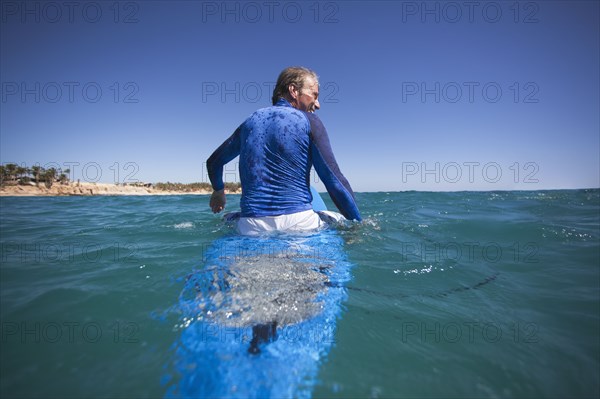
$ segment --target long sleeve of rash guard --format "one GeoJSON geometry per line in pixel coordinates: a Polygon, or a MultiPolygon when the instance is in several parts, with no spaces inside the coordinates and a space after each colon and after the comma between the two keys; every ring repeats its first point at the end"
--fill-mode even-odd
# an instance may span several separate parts
{"type": "Polygon", "coordinates": [[[240,125],[229,138],[218,147],[208,159],[206,163],[208,174],[213,190],[217,191],[224,188],[223,177],[223,166],[240,154],[240,135],[241,127],[240,125]]]}
{"type": "Polygon", "coordinates": [[[333,154],[327,133],[320,119],[313,113],[306,113],[310,123],[311,131],[311,154],[313,165],[317,173],[323,182],[331,198],[344,217],[350,220],[362,220],[359,212],[351,186],[340,170],[333,154]]]}

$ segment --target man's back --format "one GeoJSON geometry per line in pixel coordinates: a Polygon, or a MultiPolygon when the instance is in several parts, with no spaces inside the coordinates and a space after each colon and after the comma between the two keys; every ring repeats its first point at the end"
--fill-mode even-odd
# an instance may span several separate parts
{"type": "Polygon", "coordinates": [[[311,164],[309,155],[310,147],[310,125],[304,113],[289,106],[279,104],[261,109],[252,114],[241,126],[240,135],[240,175],[243,185],[243,192],[240,204],[243,216],[271,216],[298,212],[310,209],[309,176],[311,164]]]}

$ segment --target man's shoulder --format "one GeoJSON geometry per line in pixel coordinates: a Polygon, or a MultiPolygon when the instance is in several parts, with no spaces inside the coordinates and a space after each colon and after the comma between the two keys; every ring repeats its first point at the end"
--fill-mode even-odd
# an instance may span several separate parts
{"type": "Polygon", "coordinates": [[[324,126],[322,121],[321,120],[315,113],[303,112],[306,116],[306,117],[309,122],[312,129],[313,130],[317,129],[321,130],[322,128],[324,131],[324,126]]]}
{"type": "Polygon", "coordinates": [[[281,107],[272,105],[271,106],[263,107],[258,109],[251,114],[250,117],[265,116],[269,116],[273,114],[281,112],[281,110],[285,107],[281,107]]]}
{"type": "Polygon", "coordinates": [[[261,119],[270,118],[276,116],[283,118],[288,117],[298,119],[301,121],[308,121],[307,113],[292,107],[288,107],[280,106],[273,105],[273,106],[264,107],[256,110],[248,119],[252,119],[257,118],[261,119]]]}
{"type": "Polygon", "coordinates": [[[305,112],[303,111],[309,121],[315,121],[322,124],[321,120],[316,113],[312,112],[305,112]]]}

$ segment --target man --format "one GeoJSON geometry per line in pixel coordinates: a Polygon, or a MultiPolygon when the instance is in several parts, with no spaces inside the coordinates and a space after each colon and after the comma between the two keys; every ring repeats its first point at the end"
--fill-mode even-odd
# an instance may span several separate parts
{"type": "Polygon", "coordinates": [[[238,231],[243,234],[256,234],[266,231],[281,230],[285,231],[312,230],[325,225],[312,209],[310,185],[310,170],[313,165],[334,203],[345,218],[360,221],[361,217],[350,185],[340,171],[331,149],[327,133],[321,121],[314,113],[320,106],[318,99],[319,91],[318,76],[312,71],[303,67],[289,67],[282,71],[278,78],[272,100],[273,106],[257,110],[245,121],[232,134],[207,160],[207,170],[214,191],[210,200],[210,207],[215,214],[224,210],[226,201],[222,177],[224,165],[239,155],[239,169],[242,187],[241,216],[237,223],[238,231]]]}

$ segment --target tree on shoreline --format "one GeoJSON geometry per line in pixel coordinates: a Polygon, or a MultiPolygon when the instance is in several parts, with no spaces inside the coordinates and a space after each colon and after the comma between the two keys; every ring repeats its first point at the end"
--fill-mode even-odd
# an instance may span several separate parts
{"type": "Polygon", "coordinates": [[[69,169],[65,169],[64,171],[53,168],[46,169],[38,165],[35,165],[30,168],[23,167],[13,163],[9,163],[5,165],[0,165],[0,186],[9,185],[29,185],[32,181],[37,187],[40,183],[44,183],[47,188],[51,188],[54,183],[69,184],[69,179],[68,175],[70,171],[69,169]]]}
{"type": "Polygon", "coordinates": [[[32,173],[34,177],[34,181],[36,185],[38,185],[40,180],[41,170],[42,168],[38,165],[34,165],[31,169],[32,173]]]}

